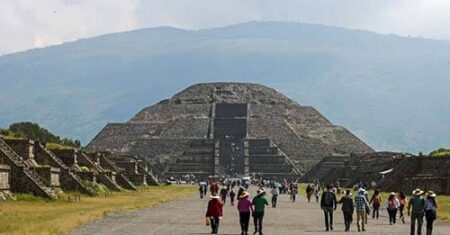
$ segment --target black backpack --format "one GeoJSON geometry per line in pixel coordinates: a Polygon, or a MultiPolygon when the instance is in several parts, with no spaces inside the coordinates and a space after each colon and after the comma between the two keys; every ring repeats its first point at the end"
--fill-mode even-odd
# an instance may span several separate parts
{"type": "Polygon", "coordinates": [[[333,195],[334,197],[333,193],[329,192],[325,192],[324,195],[324,197],[323,206],[330,207],[334,206],[333,205],[333,195]]]}

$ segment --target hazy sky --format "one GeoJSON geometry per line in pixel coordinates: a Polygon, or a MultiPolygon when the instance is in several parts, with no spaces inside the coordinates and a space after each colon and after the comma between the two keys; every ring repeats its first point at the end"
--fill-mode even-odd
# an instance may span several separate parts
{"type": "Polygon", "coordinates": [[[293,21],[333,25],[357,29],[363,29],[383,33],[392,33],[403,35],[450,40],[450,0],[291,0],[0,0],[0,55],[36,47],[41,47],[112,32],[117,32],[148,27],[163,26],[172,26],[191,29],[215,27],[249,21],[293,21]]]}

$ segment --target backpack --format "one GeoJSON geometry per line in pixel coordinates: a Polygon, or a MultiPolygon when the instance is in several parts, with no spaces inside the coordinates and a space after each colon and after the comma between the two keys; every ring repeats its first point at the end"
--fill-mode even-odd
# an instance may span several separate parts
{"type": "Polygon", "coordinates": [[[330,192],[325,192],[324,197],[323,205],[329,207],[333,206],[333,194],[330,192]]]}
{"type": "Polygon", "coordinates": [[[389,200],[388,205],[388,209],[391,210],[396,210],[397,208],[397,204],[395,200],[389,200]]]}
{"type": "Polygon", "coordinates": [[[373,204],[380,205],[381,201],[381,197],[378,195],[374,197],[373,204]]]}

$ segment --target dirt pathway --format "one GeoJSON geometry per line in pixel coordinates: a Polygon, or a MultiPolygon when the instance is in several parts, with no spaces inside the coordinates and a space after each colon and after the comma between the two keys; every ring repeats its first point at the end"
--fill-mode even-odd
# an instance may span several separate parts
{"type": "MultiPolygon", "coordinates": [[[[189,198],[165,204],[155,207],[129,212],[123,212],[111,214],[105,218],[91,222],[79,228],[71,233],[73,235],[110,234],[125,234],[136,235],[140,234],[153,235],[196,234],[210,234],[210,229],[204,225],[204,216],[207,200],[205,199],[201,200],[196,197],[189,198]]],[[[276,209],[268,208],[264,220],[264,234],[268,235],[329,234],[349,234],[344,232],[343,218],[339,207],[335,214],[334,232],[324,232],[323,213],[319,208],[318,204],[314,202],[308,203],[303,195],[294,203],[290,202],[288,195],[280,195],[279,204],[276,209]]],[[[367,231],[363,234],[409,234],[409,221],[404,224],[389,225],[386,210],[381,210],[381,219],[377,220],[368,219],[367,231]]],[[[228,203],[224,209],[224,218],[221,222],[219,234],[240,234],[237,209],[228,203]]],[[[435,230],[433,234],[440,235],[445,235],[450,234],[450,223],[446,222],[438,221],[435,224],[435,230]]],[[[349,233],[357,233],[355,221],[349,233]]],[[[253,232],[253,224],[251,221],[251,230],[248,232],[253,232]]]]}

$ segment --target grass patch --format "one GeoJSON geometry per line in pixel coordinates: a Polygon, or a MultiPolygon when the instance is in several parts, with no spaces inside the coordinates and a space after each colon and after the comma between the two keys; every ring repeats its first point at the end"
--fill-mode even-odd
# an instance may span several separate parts
{"type": "Polygon", "coordinates": [[[52,201],[44,200],[27,195],[17,195],[18,201],[8,201],[4,203],[0,203],[0,234],[16,235],[17,234],[36,234],[40,235],[59,234],[64,234],[81,225],[91,220],[105,216],[109,213],[115,211],[143,208],[174,200],[192,194],[196,192],[196,187],[190,186],[152,186],[148,187],[142,187],[139,192],[116,192],[110,197],[82,197],[80,202],[69,202],[65,200],[56,200],[52,201]]]}

